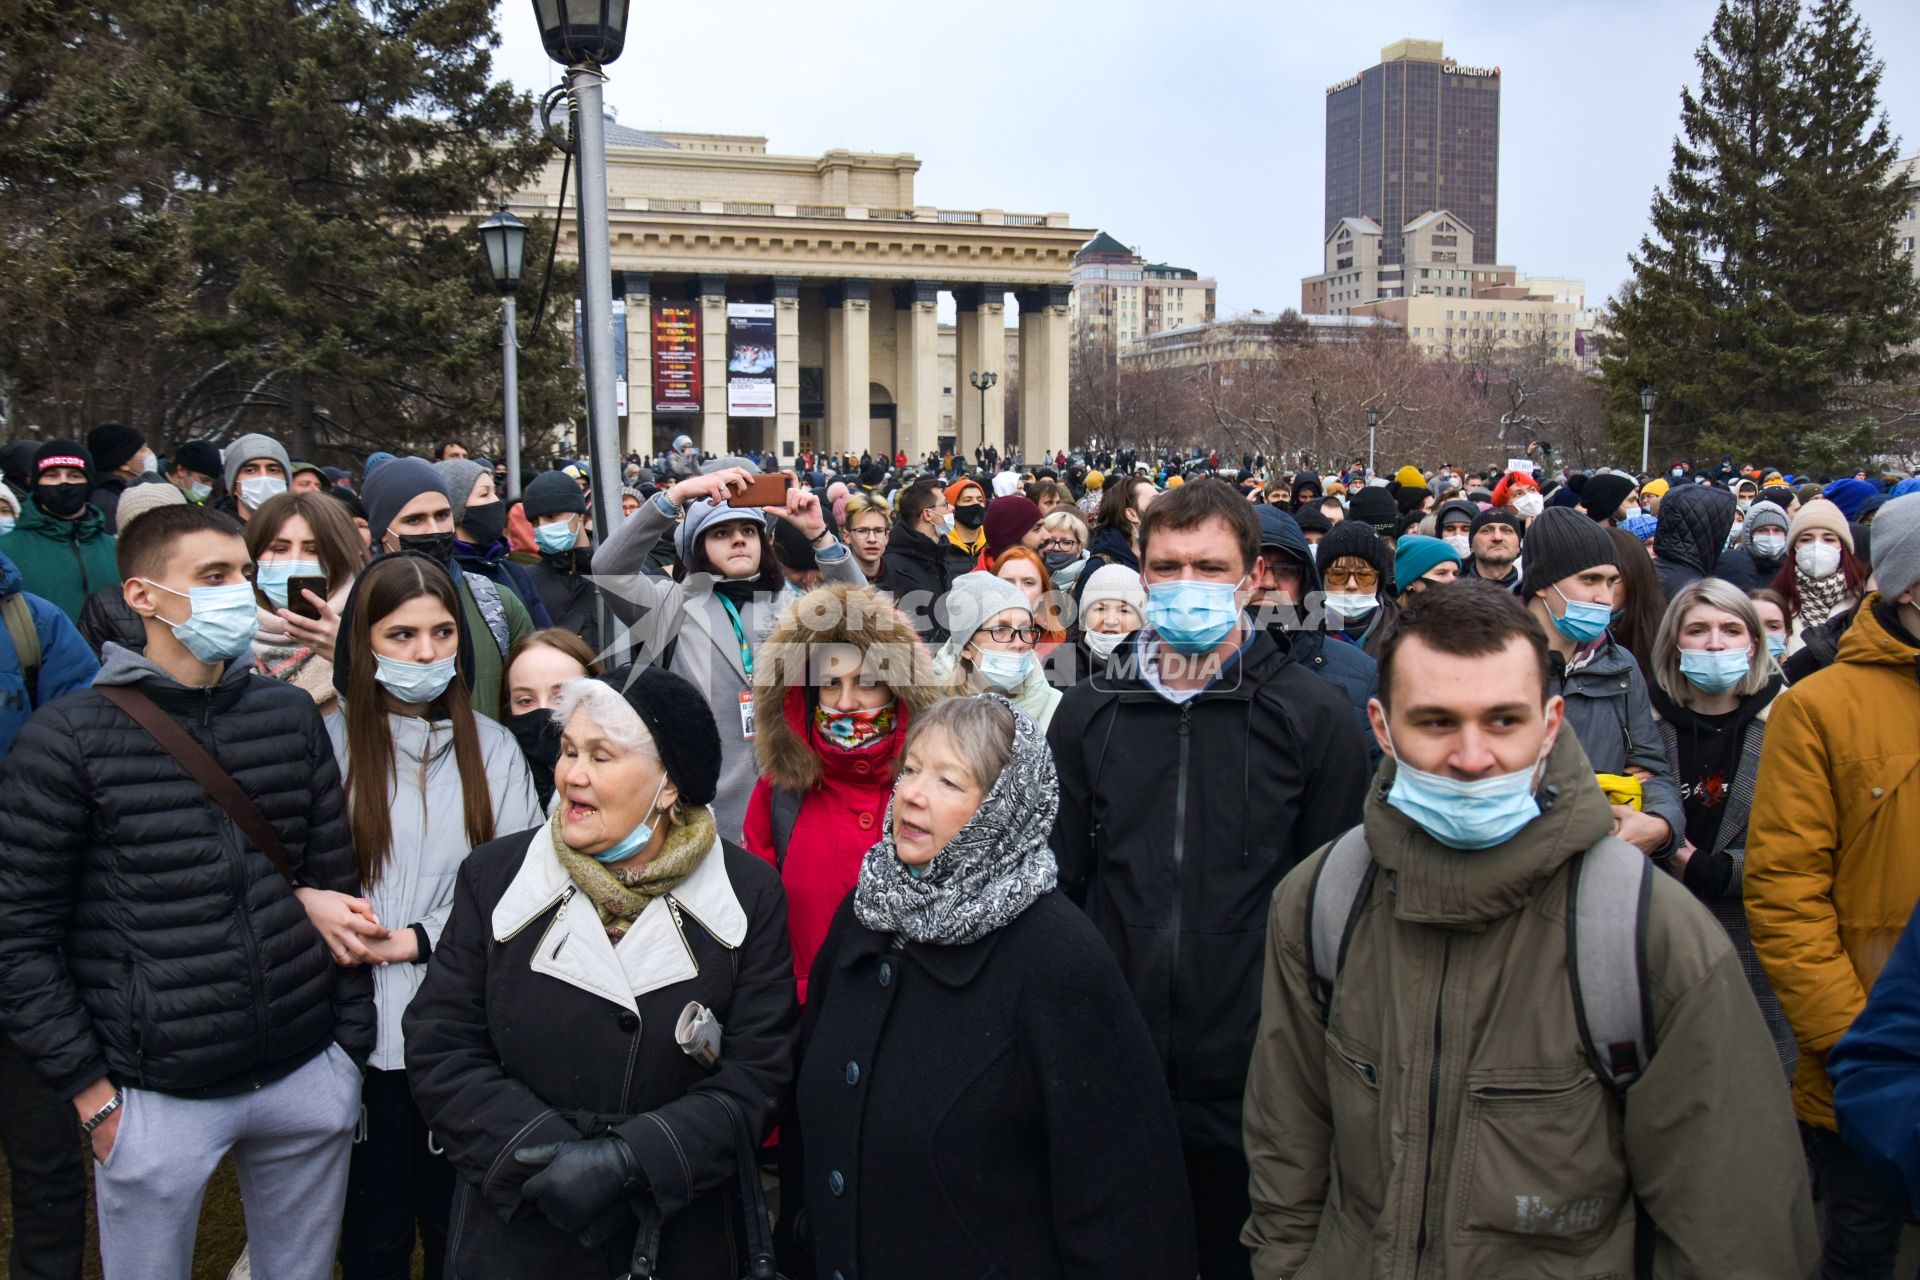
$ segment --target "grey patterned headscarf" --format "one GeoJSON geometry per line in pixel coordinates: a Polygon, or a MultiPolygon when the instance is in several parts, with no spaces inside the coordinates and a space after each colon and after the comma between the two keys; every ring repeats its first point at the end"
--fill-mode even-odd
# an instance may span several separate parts
{"type": "Polygon", "coordinates": [[[1032,719],[999,695],[985,695],[1007,707],[1015,722],[1012,756],[973,816],[915,879],[898,857],[893,840],[893,807],[889,801],[884,837],[865,854],[854,896],[855,915],[868,928],[923,944],[956,945],[973,942],[1008,924],[1042,895],[1056,887],[1059,871],[1048,843],[1058,806],[1058,779],[1047,740],[1032,719]]]}

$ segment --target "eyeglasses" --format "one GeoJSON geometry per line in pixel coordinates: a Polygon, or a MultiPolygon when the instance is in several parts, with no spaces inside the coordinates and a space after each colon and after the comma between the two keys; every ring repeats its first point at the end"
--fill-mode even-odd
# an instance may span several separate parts
{"type": "Polygon", "coordinates": [[[1041,551],[1077,551],[1081,548],[1077,538],[1066,537],[1044,539],[1041,544],[1041,551]]]}
{"type": "Polygon", "coordinates": [[[1003,644],[1012,642],[1016,638],[1028,644],[1036,644],[1042,633],[1038,627],[1016,628],[1002,625],[981,629],[983,633],[990,637],[994,642],[1003,644]]]}
{"type": "Polygon", "coordinates": [[[1366,588],[1376,586],[1379,580],[1379,573],[1370,567],[1357,569],[1333,567],[1325,571],[1324,577],[1327,584],[1333,586],[1344,586],[1350,583],[1366,588]]]}
{"type": "Polygon", "coordinates": [[[859,538],[879,538],[886,537],[889,532],[888,528],[883,527],[849,529],[849,536],[859,538]]]}

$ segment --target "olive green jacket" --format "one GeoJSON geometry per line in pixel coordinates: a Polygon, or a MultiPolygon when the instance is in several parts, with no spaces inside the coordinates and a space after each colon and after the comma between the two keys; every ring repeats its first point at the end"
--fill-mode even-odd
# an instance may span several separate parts
{"type": "Polygon", "coordinates": [[[1252,1215],[1244,1233],[1259,1280],[1497,1280],[1630,1280],[1634,1275],[1636,1196],[1655,1228],[1655,1276],[1732,1279],[1810,1276],[1819,1254],[1803,1162],[1787,1091],[1767,1030],[1724,931],[1677,880],[1654,876],[1645,936],[1656,1047],[1651,1064],[1622,1100],[1595,1075],[1583,1048],[1566,968],[1567,860],[1609,833],[1612,815],[1573,732],[1560,732],[1540,790],[1544,811],[1505,844],[1473,853],[1443,847],[1383,799],[1395,765],[1383,762],[1363,817],[1379,871],[1355,925],[1326,1024],[1308,986],[1306,931],[1309,891],[1323,848],[1277,886],[1270,915],[1262,1017],[1245,1100],[1244,1137],[1251,1170],[1252,1215]]]}

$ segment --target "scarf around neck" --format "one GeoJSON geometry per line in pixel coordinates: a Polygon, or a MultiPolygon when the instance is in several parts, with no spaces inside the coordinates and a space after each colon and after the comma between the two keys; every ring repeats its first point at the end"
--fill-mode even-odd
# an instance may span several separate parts
{"type": "Polygon", "coordinates": [[[710,809],[696,808],[685,822],[670,829],[657,856],[642,865],[631,859],[608,865],[571,848],[562,836],[562,811],[557,809],[548,827],[556,855],[575,886],[590,900],[611,941],[617,944],[652,899],[670,893],[698,867],[715,844],[716,826],[710,809]]]}
{"type": "Polygon", "coordinates": [[[1005,697],[985,694],[1011,711],[1015,721],[1013,755],[969,821],[927,865],[911,870],[899,860],[893,837],[893,804],[889,800],[883,836],[865,855],[854,894],[854,912],[862,924],[877,932],[900,934],[910,941],[940,946],[971,943],[1003,927],[1056,886],[1059,872],[1048,842],[1058,807],[1058,780],[1051,752],[1036,723],[1005,697]]]}
{"type": "Polygon", "coordinates": [[[1794,573],[1801,604],[1800,615],[1806,626],[1811,627],[1825,622],[1848,596],[1844,568],[1836,568],[1834,572],[1823,578],[1812,577],[1796,563],[1794,573]]]}

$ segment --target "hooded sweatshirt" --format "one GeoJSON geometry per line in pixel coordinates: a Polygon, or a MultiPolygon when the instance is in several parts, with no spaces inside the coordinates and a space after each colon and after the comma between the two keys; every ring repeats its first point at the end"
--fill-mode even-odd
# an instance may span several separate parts
{"type": "Polygon", "coordinates": [[[1704,577],[1714,576],[1737,511],[1736,502],[1731,493],[1712,486],[1693,484],[1675,487],[1662,501],[1654,546],[1657,572],[1666,598],[1671,600],[1681,588],[1704,577]]]}

